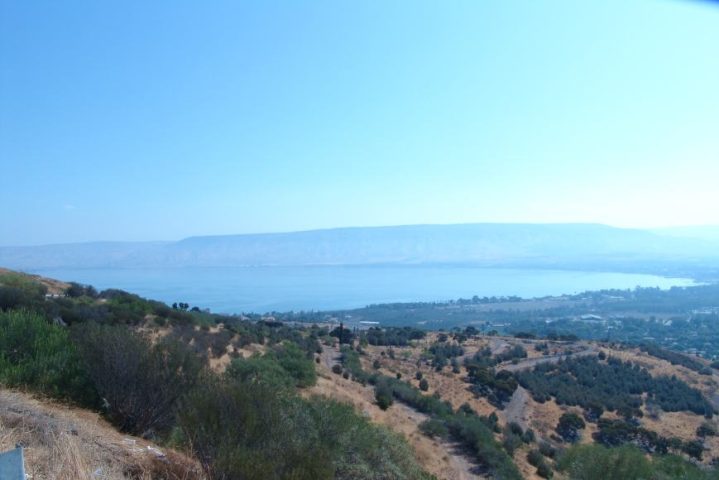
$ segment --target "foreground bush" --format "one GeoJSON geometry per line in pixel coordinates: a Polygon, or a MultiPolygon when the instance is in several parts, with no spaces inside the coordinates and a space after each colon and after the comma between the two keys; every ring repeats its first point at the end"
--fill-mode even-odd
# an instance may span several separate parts
{"type": "Polygon", "coordinates": [[[179,398],[195,386],[202,366],[197,356],[184,345],[174,341],[162,341],[154,346],[147,338],[132,332],[124,326],[104,326],[89,323],[76,325],[72,331],[85,367],[103,401],[109,419],[122,431],[147,437],[170,429],[173,424],[179,398]]]}
{"type": "Polygon", "coordinates": [[[39,315],[25,311],[0,312],[0,383],[13,387],[23,387],[58,398],[71,400],[82,405],[92,406],[97,404],[97,398],[87,373],[84,369],[74,346],[69,339],[66,329],[52,324],[39,315]]]}
{"type": "Polygon", "coordinates": [[[678,456],[672,455],[648,457],[638,448],[631,446],[626,446],[615,448],[608,448],[598,445],[579,445],[567,449],[558,462],[558,469],[567,474],[570,479],[585,480],[602,480],[606,479],[641,480],[649,479],[666,480],[672,479],[693,480],[702,480],[717,479],[719,471],[704,470],[678,456]]]}
{"type": "Polygon", "coordinates": [[[271,480],[276,479],[374,479],[403,480],[428,478],[413,461],[412,451],[400,438],[386,430],[373,426],[353,412],[351,407],[326,400],[303,400],[291,392],[266,383],[249,384],[244,382],[215,380],[195,390],[188,396],[179,412],[179,425],[191,448],[196,454],[211,479],[271,480]]]}

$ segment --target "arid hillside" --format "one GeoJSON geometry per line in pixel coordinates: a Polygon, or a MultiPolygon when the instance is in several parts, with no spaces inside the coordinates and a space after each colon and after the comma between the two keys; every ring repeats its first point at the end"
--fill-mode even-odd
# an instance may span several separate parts
{"type": "Polygon", "coordinates": [[[139,479],[194,480],[206,479],[199,464],[191,458],[172,449],[161,447],[135,436],[121,434],[94,412],[69,406],[20,392],[2,389],[0,393],[0,451],[7,451],[20,444],[24,449],[26,475],[29,479],[46,480],[74,480],[94,478],[112,480],[139,479]]]}
{"type": "Polygon", "coordinates": [[[170,306],[116,290],[98,292],[89,287],[3,271],[0,278],[3,306],[0,316],[0,450],[20,444],[26,448],[27,468],[33,478],[234,478],[253,464],[271,459],[249,478],[280,478],[300,463],[323,478],[376,478],[378,467],[391,479],[572,478],[571,469],[588,461],[582,455],[625,453],[672,478],[684,478],[668,472],[691,470],[697,479],[708,478],[719,453],[719,377],[715,363],[648,345],[637,346],[569,339],[482,335],[473,327],[431,332],[411,327],[375,327],[350,330],[335,322],[319,324],[281,322],[276,317],[217,316],[182,303],[170,306]],[[289,463],[269,451],[285,451],[289,442],[298,457],[289,463]],[[244,429],[258,421],[268,422],[249,435],[244,429]],[[233,445],[226,458],[219,445],[233,445]],[[215,414],[228,416],[218,423],[215,414]]]}

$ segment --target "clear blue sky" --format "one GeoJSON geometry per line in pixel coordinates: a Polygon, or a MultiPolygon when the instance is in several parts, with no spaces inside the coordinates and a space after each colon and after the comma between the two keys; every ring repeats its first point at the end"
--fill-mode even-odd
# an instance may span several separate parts
{"type": "Polygon", "coordinates": [[[281,231],[344,226],[471,222],[595,222],[636,227],[719,223],[719,4],[673,0],[453,1],[96,2],[0,1],[0,245],[100,240],[178,239],[190,235],[281,231]]]}

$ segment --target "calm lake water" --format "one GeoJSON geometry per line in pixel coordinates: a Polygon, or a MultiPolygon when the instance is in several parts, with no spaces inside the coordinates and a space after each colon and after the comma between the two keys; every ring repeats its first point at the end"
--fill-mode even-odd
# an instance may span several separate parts
{"type": "Polygon", "coordinates": [[[340,309],[360,307],[375,303],[445,300],[478,296],[508,296],[533,297],[576,293],[589,290],[616,288],[689,286],[694,284],[692,280],[640,274],[512,269],[497,269],[449,266],[319,266],[311,267],[170,268],[162,269],[44,269],[31,272],[53,278],[93,285],[98,289],[117,288],[169,303],[181,301],[220,313],[226,313],[340,309]]]}

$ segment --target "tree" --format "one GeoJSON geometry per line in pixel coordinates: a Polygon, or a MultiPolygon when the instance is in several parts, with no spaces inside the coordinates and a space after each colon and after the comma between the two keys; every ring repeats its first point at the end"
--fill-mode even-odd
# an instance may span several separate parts
{"type": "Polygon", "coordinates": [[[426,379],[423,378],[420,382],[419,385],[420,390],[424,391],[428,391],[429,387],[429,385],[426,379]]]}
{"type": "Polygon", "coordinates": [[[556,429],[557,433],[567,442],[575,442],[579,440],[579,434],[578,430],[585,428],[585,421],[575,413],[564,413],[560,418],[556,429]]]}

